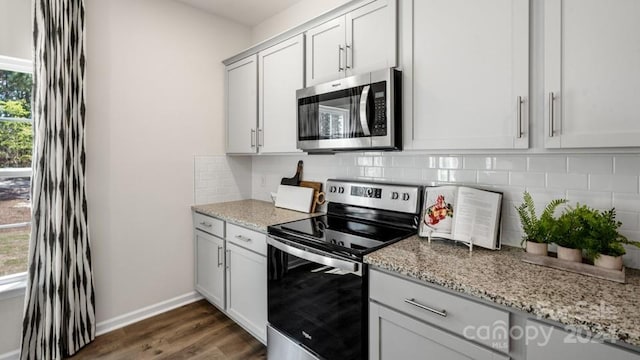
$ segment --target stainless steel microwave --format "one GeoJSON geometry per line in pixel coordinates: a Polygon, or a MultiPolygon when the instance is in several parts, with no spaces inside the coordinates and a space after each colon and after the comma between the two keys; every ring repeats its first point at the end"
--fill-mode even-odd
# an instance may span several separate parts
{"type": "Polygon", "coordinates": [[[327,152],[357,150],[402,150],[401,111],[401,72],[396,69],[386,69],[346,78],[298,90],[297,94],[297,147],[308,152],[327,152]]]}

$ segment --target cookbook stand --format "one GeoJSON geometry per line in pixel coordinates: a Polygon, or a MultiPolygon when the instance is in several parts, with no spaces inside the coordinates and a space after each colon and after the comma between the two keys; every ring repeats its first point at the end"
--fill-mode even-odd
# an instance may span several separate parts
{"type": "MultiPolygon", "coordinates": [[[[461,243],[468,247],[469,248],[469,252],[472,253],[473,249],[473,238],[470,237],[468,241],[459,239],[445,239],[448,240],[453,241],[457,243],[461,243]]],[[[428,241],[428,244],[431,244],[432,237],[430,232],[427,237],[428,241]]]]}

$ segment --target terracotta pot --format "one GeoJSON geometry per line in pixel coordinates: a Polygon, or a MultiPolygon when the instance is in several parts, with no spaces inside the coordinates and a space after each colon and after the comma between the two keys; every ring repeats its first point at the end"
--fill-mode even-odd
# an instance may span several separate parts
{"type": "Polygon", "coordinates": [[[582,262],[582,253],[581,249],[573,249],[560,246],[559,247],[558,245],[557,250],[558,259],[563,260],[574,262],[582,262]]]}
{"type": "Polygon", "coordinates": [[[548,254],[548,244],[544,243],[539,243],[528,241],[526,243],[526,252],[531,254],[534,255],[547,256],[548,254]]]}
{"type": "Polygon", "coordinates": [[[621,270],[623,265],[622,256],[613,257],[608,255],[600,254],[594,261],[594,265],[598,267],[614,270],[621,270]]]}

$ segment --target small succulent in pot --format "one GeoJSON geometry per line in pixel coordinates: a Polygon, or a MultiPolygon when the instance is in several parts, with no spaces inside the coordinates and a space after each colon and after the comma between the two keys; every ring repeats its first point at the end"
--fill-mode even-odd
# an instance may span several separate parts
{"type": "Polygon", "coordinates": [[[631,241],[617,231],[622,223],[616,220],[616,215],[615,208],[605,211],[601,211],[593,210],[592,215],[587,218],[588,228],[588,232],[586,242],[585,254],[586,258],[594,262],[596,266],[617,270],[622,269],[622,257],[626,252],[623,243],[640,247],[640,242],[631,241]]]}
{"type": "Polygon", "coordinates": [[[532,196],[525,190],[523,197],[523,203],[516,207],[524,234],[521,244],[526,243],[526,251],[533,254],[546,256],[548,244],[551,242],[551,235],[556,225],[556,221],[554,214],[557,207],[567,202],[567,199],[554,199],[546,206],[540,216],[537,216],[534,202],[532,196]]]}

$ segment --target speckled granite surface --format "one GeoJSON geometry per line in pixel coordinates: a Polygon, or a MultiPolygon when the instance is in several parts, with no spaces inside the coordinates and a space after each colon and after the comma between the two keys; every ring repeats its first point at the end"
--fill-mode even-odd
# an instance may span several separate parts
{"type": "Polygon", "coordinates": [[[499,251],[476,249],[470,254],[468,248],[441,241],[434,241],[430,244],[425,240],[415,236],[365,256],[365,262],[374,266],[438,285],[526,312],[543,319],[550,319],[580,329],[586,329],[607,339],[621,341],[640,347],[640,271],[627,269],[627,285],[525,263],[520,260],[523,253],[522,249],[506,247],[499,251]]]}
{"type": "Polygon", "coordinates": [[[318,213],[314,214],[308,214],[285,209],[277,208],[272,203],[258,200],[243,200],[237,201],[192,206],[192,210],[207,215],[213,216],[232,223],[254,229],[263,232],[267,232],[267,226],[282,223],[303,219],[319,215],[318,213]]]}

